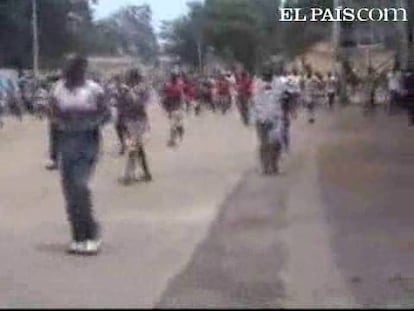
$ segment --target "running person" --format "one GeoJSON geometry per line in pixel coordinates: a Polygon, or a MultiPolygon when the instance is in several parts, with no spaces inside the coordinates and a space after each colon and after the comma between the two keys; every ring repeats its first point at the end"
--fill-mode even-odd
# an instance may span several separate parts
{"type": "Polygon", "coordinates": [[[170,136],[169,140],[167,144],[169,147],[173,147],[177,146],[177,139],[182,140],[184,135],[184,129],[183,96],[183,90],[181,85],[176,74],[172,74],[169,82],[165,84],[162,93],[162,105],[168,115],[170,122],[170,136]]]}
{"type": "Polygon", "coordinates": [[[217,100],[218,106],[221,110],[224,115],[231,107],[231,85],[224,74],[221,74],[218,79],[216,83],[217,95],[217,100]]]}
{"type": "Polygon", "coordinates": [[[284,83],[280,77],[273,78],[272,70],[268,68],[263,71],[262,76],[255,84],[255,92],[253,98],[253,102],[252,117],[255,122],[259,143],[259,155],[263,175],[271,175],[279,173],[279,162],[282,145],[282,120],[283,116],[282,109],[282,99],[284,95],[284,83]]]}
{"type": "Polygon", "coordinates": [[[143,80],[142,76],[138,70],[132,70],[127,74],[126,85],[121,86],[119,98],[119,108],[122,115],[126,130],[126,144],[128,155],[124,174],[122,181],[126,184],[137,181],[142,180],[146,182],[152,181],[152,176],[149,170],[144,145],[144,136],[149,129],[149,124],[148,115],[146,110],[146,106],[149,100],[149,88],[143,80]],[[137,178],[136,171],[139,163],[144,174],[142,178],[137,178]]]}
{"type": "Polygon", "coordinates": [[[183,91],[185,106],[187,112],[190,112],[192,106],[195,106],[196,94],[196,89],[195,85],[192,80],[192,79],[185,75],[184,74],[183,81],[183,91]]]}
{"type": "Polygon", "coordinates": [[[309,73],[306,79],[305,84],[306,102],[306,106],[308,113],[308,122],[311,124],[315,123],[315,112],[316,106],[320,98],[319,97],[320,94],[319,89],[319,83],[318,78],[314,75],[313,74],[309,73]]]}

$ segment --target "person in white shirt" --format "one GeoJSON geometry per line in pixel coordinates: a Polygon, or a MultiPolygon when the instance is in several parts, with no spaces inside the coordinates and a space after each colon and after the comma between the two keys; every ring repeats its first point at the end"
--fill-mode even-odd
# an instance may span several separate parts
{"type": "Polygon", "coordinates": [[[286,77],[282,76],[280,77],[284,91],[283,96],[281,101],[282,113],[282,148],[285,153],[289,153],[290,147],[290,131],[291,119],[298,117],[296,112],[301,92],[300,87],[300,79],[296,71],[293,71],[292,74],[288,74],[286,77]]]}
{"type": "Polygon", "coordinates": [[[59,165],[66,208],[72,232],[72,240],[68,252],[79,255],[96,255],[100,249],[100,233],[99,226],[93,214],[93,205],[88,184],[99,157],[101,135],[100,130],[103,124],[110,120],[111,115],[109,107],[106,103],[103,88],[95,82],[86,79],[87,60],[80,56],[75,56],[69,62],[62,80],[58,81],[53,90],[50,104],[52,117],[60,133],[58,141],[60,158],[59,165]]]}
{"type": "Polygon", "coordinates": [[[231,100],[231,106],[236,100],[237,92],[236,87],[237,89],[237,82],[235,77],[233,73],[229,71],[226,73],[226,79],[229,83],[230,84],[231,100]]]}
{"type": "Polygon", "coordinates": [[[401,89],[401,73],[396,70],[392,70],[394,71],[389,72],[387,76],[388,84],[389,101],[388,108],[390,114],[394,111],[400,97],[401,89]]]}
{"type": "Polygon", "coordinates": [[[285,90],[285,84],[282,78],[277,77],[273,80],[273,73],[270,68],[266,68],[263,72],[262,77],[255,82],[254,88],[253,101],[252,118],[255,123],[259,141],[259,152],[261,165],[263,174],[268,175],[278,174],[279,170],[279,162],[282,143],[282,120],[283,114],[281,105],[285,90]]]}
{"type": "Polygon", "coordinates": [[[326,82],[326,91],[328,99],[328,106],[331,110],[334,107],[336,99],[336,94],[338,86],[338,82],[336,76],[332,73],[328,73],[327,79],[326,82]]]}
{"type": "Polygon", "coordinates": [[[292,111],[296,111],[299,105],[302,93],[301,84],[301,78],[297,70],[295,68],[288,76],[287,85],[289,94],[291,95],[291,105],[292,111]]]}

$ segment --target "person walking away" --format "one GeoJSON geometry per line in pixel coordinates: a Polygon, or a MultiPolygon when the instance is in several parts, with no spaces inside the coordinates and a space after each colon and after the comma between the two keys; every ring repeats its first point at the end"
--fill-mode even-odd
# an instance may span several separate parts
{"type": "Polygon", "coordinates": [[[255,123],[259,142],[259,156],[263,175],[273,175],[279,173],[279,163],[281,148],[282,115],[281,102],[283,91],[283,83],[279,77],[273,80],[273,74],[270,68],[263,69],[262,78],[257,80],[254,87],[255,91],[253,98],[252,118],[255,123]]]}
{"type": "Polygon", "coordinates": [[[126,133],[127,159],[124,175],[122,179],[123,183],[127,185],[140,180],[147,182],[152,181],[152,176],[149,170],[146,153],[144,145],[144,137],[149,129],[149,123],[146,104],[149,102],[150,94],[149,88],[145,82],[141,74],[137,69],[128,72],[126,85],[121,86],[120,100],[120,108],[124,116],[124,120],[126,128],[126,133]],[[139,164],[144,174],[142,178],[137,178],[136,171],[139,164]]]}
{"type": "Polygon", "coordinates": [[[182,141],[184,134],[184,126],[183,121],[184,117],[183,110],[183,91],[176,74],[172,74],[169,82],[165,84],[162,93],[162,103],[163,107],[167,113],[170,121],[170,136],[169,140],[167,144],[169,147],[173,147],[177,146],[177,139],[180,139],[182,141]]]}
{"type": "Polygon", "coordinates": [[[88,184],[98,160],[101,137],[100,129],[111,117],[110,110],[104,100],[104,92],[101,86],[85,77],[88,62],[83,56],[74,56],[68,62],[62,80],[58,81],[53,90],[50,104],[52,117],[60,132],[59,137],[59,152],[61,160],[60,170],[62,185],[68,217],[71,226],[72,240],[68,252],[79,255],[97,255],[101,245],[99,226],[94,216],[92,199],[88,184]]]}

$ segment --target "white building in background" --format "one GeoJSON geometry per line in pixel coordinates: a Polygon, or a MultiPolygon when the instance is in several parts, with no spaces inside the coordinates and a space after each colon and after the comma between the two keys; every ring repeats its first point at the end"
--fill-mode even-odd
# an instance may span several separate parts
{"type": "Polygon", "coordinates": [[[117,74],[122,73],[129,69],[134,68],[139,68],[145,72],[148,69],[136,58],[126,56],[122,57],[88,57],[89,65],[89,69],[92,74],[96,73],[105,77],[109,77],[117,74]]]}

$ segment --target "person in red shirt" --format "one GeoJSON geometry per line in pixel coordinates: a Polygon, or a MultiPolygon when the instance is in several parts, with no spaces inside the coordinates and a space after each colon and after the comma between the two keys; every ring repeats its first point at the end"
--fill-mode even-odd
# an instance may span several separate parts
{"type": "Polygon", "coordinates": [[[237,101],[239,110],[241,115],[242,121],[247,127],[248,124],[249,108],[249,104],[252,98],[253,90],[253,81],[252,79],[246,71],[243,71],[240,76],[237,77],[237,85],[238,99],[237,101]]]}
{"type": "Polygon", "coordinates": [[[162,106],[166,111],[168,115],[170,122],[170,138],[168,142],[168,146],[173,147],[177,145],[177,138],[183,139],[184,133],[184,126],[183,121],[184,117],[183,112],[183,95],[184,97],[183,87],[179,80],[178,74],[172,74],[170,81],[165,84],[162,91],[162,106]]]}
{"type": "Polygon", "coordinates": [[[217,98],[218,106],[221,110],[224,115],[230,108],[231,106],[231,86],[230,82],[226,79],[226,76],[222,74],[223,75],[220,75],[216,83],[217,94],[217,98]]]}

